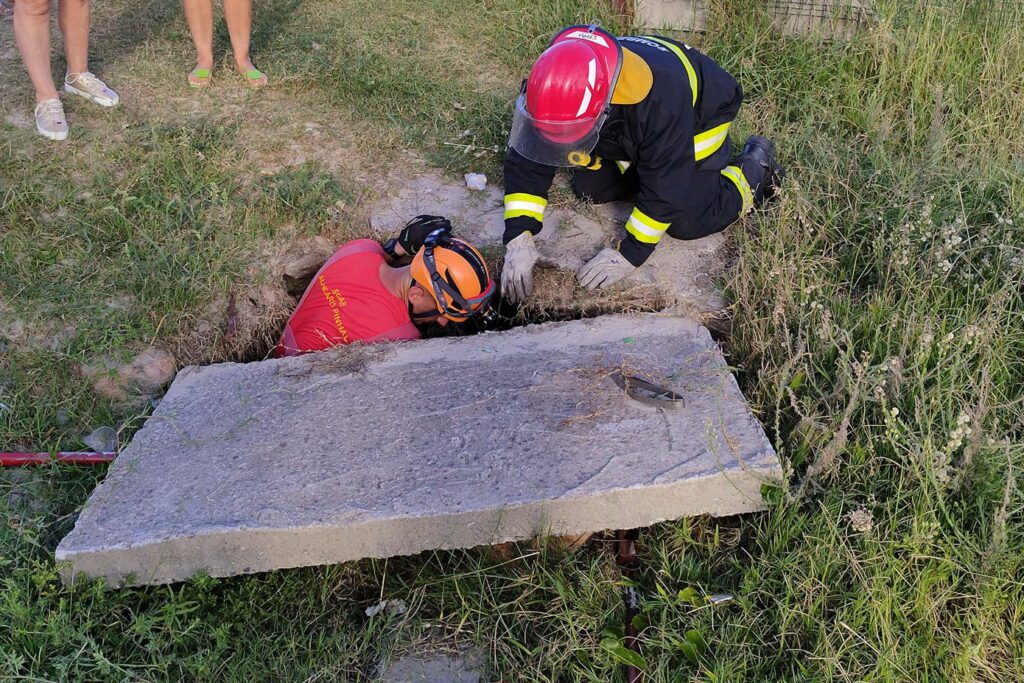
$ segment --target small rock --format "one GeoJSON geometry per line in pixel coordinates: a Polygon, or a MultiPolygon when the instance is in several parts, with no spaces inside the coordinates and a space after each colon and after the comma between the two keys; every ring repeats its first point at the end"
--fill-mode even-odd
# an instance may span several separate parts
{"type": "Polygon", "coordinates": [[[55,419],[57,426],[63,426],[67,425],[70,420],[69,414],[64,409],[59,409],[56,413],[55,419]]]}
{"type": "Polygon", "coordinates": [[[97,453],[102,453],[113,452],[117,450],[118,440],[117,432],[112,428],[108,426],[101,426],[85,437],[82,440],[85,445],[97,453]]]}
{"type": "Polygon", "coordinates": [[[285,271],[282,277],[285,282],[285,289],[293,296],[299,296],[305,291],[316,272],[324,263],[324,258],[318,254],[300,254],[288,262],[285,266],[285,271]]]}
{"type": "Polygon", "coordinates": [[[147,393],[159,390],[173,379],[176,372],[176,363],[174,357],[167,351],[152,347],[137,356],[129,368],[129,377],[139,389],[147,393]]]}
{"type": "Polygon", "coordinates": [[[139,354],[128,364],[119,366],[109,358],[102,358],[82,369],[84,375],[92,381],[94,389],[102,396],[111,400],[122,402],[127,400],[132,394],[149,396],[159,391],[174,378],[176,371],[176,360],[168,351],[155,347],[150,347],[139,354]]]}
{"type": "Polygon", "coordinates": [[[467,173],[465,176],[466,186],[471,190],[481,191],[484,190],[487,184],[487,179],[485,174],[467,173]]]}
{"type": "MultiPolygon", "coordinates": [[[[314,276],[328,258],[334,253],[336,246],[333,242],[325,237],[318,236],[297,238],[288,246],[288,250],[282,255],[280,270],[286,290],[292,296],[300,296],[305,290],[314,276]]],[[[335,215],[340,216],[346,205],[342,199],[330,208],[333,220],[335,215]]]]}
{"type": "Polygon", "coordinates": [[[285,287],[289,294],[293,296],[300,296],[305,291],[315,274],[323,265],[326,259],[319,253],[310,253],[293,256],[285,265],[283,276],[285,287]]]}

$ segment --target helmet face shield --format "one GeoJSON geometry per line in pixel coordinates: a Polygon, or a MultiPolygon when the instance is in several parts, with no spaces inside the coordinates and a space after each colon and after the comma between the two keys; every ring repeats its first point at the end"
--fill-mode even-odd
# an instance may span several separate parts
{"type": "Polygon", "coordinates": [[[526,95],[517,97],[509,144],[519,154],[533,162],[556,167],[568,167],[580,165],[580,159],[587,159],[597,144],[602,126],[608,115],[607,108],[596,116],[567,121],[540,121],[531,116],[526,107],[526,95]]]}
{"type": "Polygon", "coordinates": [[[516,101],[509,146],[528,160],[545,165],[567,167],[589,164],[590,154],[597,145],[601,129],[609,114],[614,91],[622,67],[623,55],[622,47],[613,35],[595,26],[576,25],[560,30],[535,62],[516,101]]]}

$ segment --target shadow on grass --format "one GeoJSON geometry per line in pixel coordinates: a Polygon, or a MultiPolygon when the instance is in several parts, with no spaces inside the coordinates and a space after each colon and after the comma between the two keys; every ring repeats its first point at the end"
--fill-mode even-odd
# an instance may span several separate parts
{"type": "Polygon", "coordinates": [[[180,3],[166,0],[142,0],[138,2],[127,3],[121,13],[110,19],[99,21],[93,20],[91,41],[92,51],[96,53],[93,61],[101,64],[107,61],[112,62],[133,52],[173,22],[181,22],[182,28],[187,31],[180,3]]]}
{"type": "MultiPolygon", "coordinates": [[[[272,3],[261,3],[253,8],[253,21],[250,44],[250,57],[255,62],[260,55],[289,24],[293,23],[304,0],[286,0],[272,3]]],[[[226,23],[222,20],[215,25],[214,38],[214,55],[226,54],[231,48],[230,37],[226,23]]]]}

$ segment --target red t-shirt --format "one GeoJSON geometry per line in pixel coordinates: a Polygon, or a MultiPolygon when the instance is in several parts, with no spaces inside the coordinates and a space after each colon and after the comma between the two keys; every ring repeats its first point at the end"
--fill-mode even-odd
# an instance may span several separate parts
{"type": "Polygon", "coordinates": [[[380,268],[385,262],[385,253],[377,242],[366,238],[346,243],[328,260],[315,276],[286,325],[281,339],[274,352],[275,357],[290,356],[357,341],[370,342],[417,339],[422,335],[411,320],[407,302],[388,291],[380,279],[380,268]]]}

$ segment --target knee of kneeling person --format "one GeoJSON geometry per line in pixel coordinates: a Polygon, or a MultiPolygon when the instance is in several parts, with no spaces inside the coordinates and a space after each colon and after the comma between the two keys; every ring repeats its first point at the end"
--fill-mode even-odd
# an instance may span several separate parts
{"type": "Polygon", "coordinates": [[[571,174],[570,183],[571,189],[577,198],[599,204],[630,199],[635,193],[635,188],[628,178],[624,177],[620,174],[613,176],[595,171],[575,169],[571,174]]]}
{"type": "Polygon", "coordinates": [[[694,240],[703,238],[722,231],[738,219],[734,217],[730,220],[723,217],[711,217],[707,220],[680,219],[672,222],[667,230],[667,236],[680,240],[694,240]]]}

